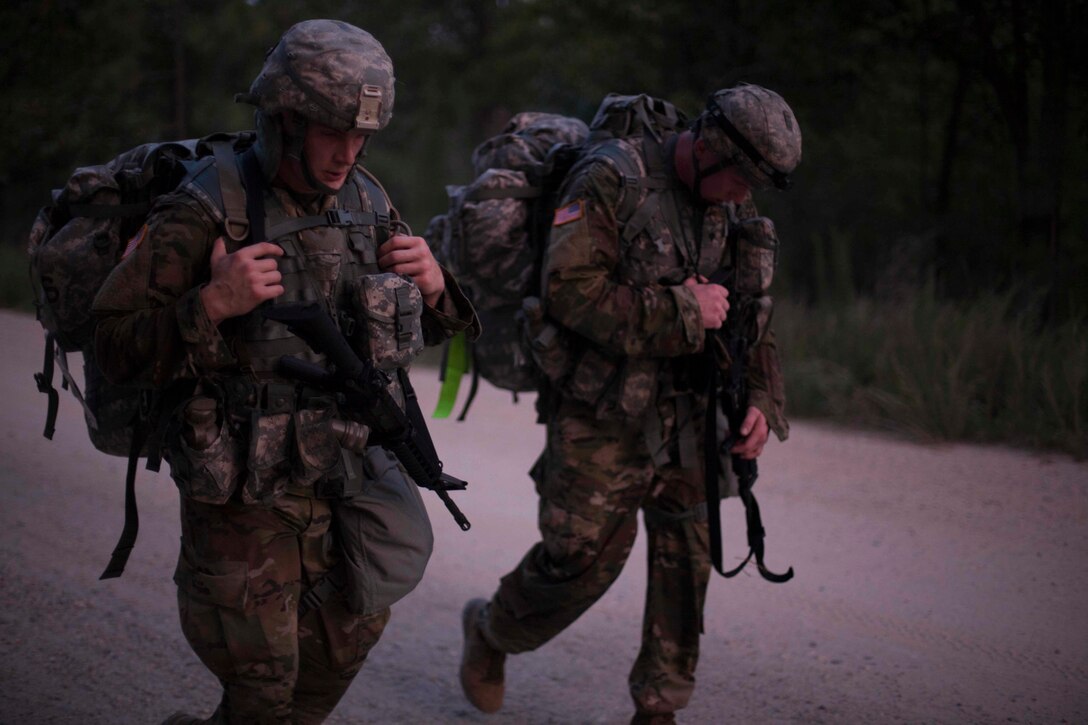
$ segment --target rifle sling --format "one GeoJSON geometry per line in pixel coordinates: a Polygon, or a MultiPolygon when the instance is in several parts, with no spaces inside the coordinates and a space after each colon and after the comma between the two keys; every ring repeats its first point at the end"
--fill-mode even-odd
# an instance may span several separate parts
{"type": "MultiPolygon", "coordinates": [[[[712,563],[716,571],[725,578],[731,578],[740,572],[754,556],[759,573],[764,579],[776,583],[786,582],[794,576],[792,566],[783,575],[768,570],[763,562],[765,531],[762,524],[760,511],[752,489],[757,473],[755,461],[747,461],[731,454],[734,472],[737,476],[738,493],[744,505],[747,528],[748,554],[738,566],[728,572],[724,570],[723,559],[720,505],[721,501],[719,483],[720,473],[720,450],[730,446],[739,436],[739,420],[743,419],[745,411],[732,411],[734,415],[727,415],[731,429],[726,442],[719,447],[717,439],[717,391],[720,379],[720,366],[713,346],[708,344],[709,369],[707,379],[704,437],[704,463],[707,515],[712,563]]],[[[742,364],[741,359],[733,359],[733,365],[742,364]]]]}

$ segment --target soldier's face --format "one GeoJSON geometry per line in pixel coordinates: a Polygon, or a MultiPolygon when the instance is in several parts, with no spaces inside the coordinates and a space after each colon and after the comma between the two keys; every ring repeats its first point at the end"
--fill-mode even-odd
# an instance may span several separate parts
{"type": "Polygon", "coordinates": [[[311,172],[316,180],[333,189],[339,189],[345,182],[358,155],[365,144],[367,134],[360,130],[341,131],[310,122],[307,127],[304,143],[304,157],[309,163],[311,172]]]}
{"type": "MultiPolygon", "coordinates": [[[[727,166],[719,171],[702,179],[700,185],[700,194],[704,200],[710,203],[720,203],[727,202],[740,203],[750,194],[750,186],[748,180],[736,166],[727,166]]],[[[701,168],[708,168],[718,163],[719,159],[716,154],[712,153],[701,140],[696,140],[695,145],[696,158],[701,168]]]]}
{"type": "Polygon", "coordinates": [[[708,202],[717,203],[727,202],[740,203],[749,195],[750,191],[747,181],[735,167],[729,167],[703,180],[701,190],[703,198],[708,202]]]}
{"type": "MultiPolygon", "coordinates": [[[[347,179],[358,155],[364,147],[368,134],[361,130],[341,131],[312,122],[307,124],[303,144],[303,158],[309,166],[309,171],[314,180],[334,190],[340,189],[347,179]]],[[[292,190],[305,193],[316,191],[310,187],[302,170],[300,160],[286,157],[281,162],[280,176],[292,190]]]]}

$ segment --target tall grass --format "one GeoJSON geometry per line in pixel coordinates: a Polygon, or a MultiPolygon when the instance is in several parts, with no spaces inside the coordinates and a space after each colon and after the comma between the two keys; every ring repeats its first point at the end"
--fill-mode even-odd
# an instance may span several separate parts
{"type": "Polygon", "coordinates": [[[1036,310],[1015,307],[1012,296],[991,295],[968,304],[939,301],[928,286],[896,303],[861,299],[845,304],[811,307],[781,304],[776,319],[792,413],[893,430],[924,440],[997,442],[1066,451],[1082,458],[1088,456],[1088,337],[1084,320],[1040,328],[1036,310]]]}
{"type": "MultiPolygon", "coordinates": [[[[837,302],[812,307],[779,301],[775,321],[786,376],[790,413],[795,416],[825,418],[851,424],[897,431],[922,440],[994,442],[1063,451],[1088,458],[1088,326],[1084,319],[1040,328],[1036,309],[1017,308],[1011,295],[993,295],[967,303],[940,302],[930,287],[924,287],[896,302],[879,302],[864,298],[836,297],[837,302]]],[[[33,310],[25,251],[13,244],[0,244],[0,307],[33,310]]]]}

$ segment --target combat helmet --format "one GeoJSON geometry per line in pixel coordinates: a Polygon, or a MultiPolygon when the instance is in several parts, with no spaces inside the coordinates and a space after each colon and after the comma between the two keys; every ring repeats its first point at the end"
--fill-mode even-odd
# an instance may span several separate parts
{"type": "Polygon", "coordinates": [[[706,176],[726,165],[736,165],[753,189],[779,188],[788,189],[792,183],[790,175],[800,162],[802,153],[801,130],[791,109],[780,95],[761,86],[742,83],[734,87],[717,91],[708,98],[706,110],[697,118],[695,126],[696,135],[706,143],[710,150],[722,157],[722,163],[702,173],[706,176]]]}
{"type": "MultiPolygon", "coordinates": [[[[236,100],[256,106],[257,141],[255,148],[266,177],[271,178],[276,172],[283,154],[300,159],[307,122],[314,122],[342,131],[359,129],[372,133],[383,129],[391,119],[394,105],[394,75],[392,61],[380,43],[370,33],[342,21],[319,19],[301,22],[291,27],[267,53],[263,67],[247,93],[236,96],[236,100]],[[284,133],[283,116],[291,112],[297,121],[289,135],[284,133]]],[[[303,160],[303,171],[316,188],[331,192],[313,179],[307,163],[303,160]]]]}

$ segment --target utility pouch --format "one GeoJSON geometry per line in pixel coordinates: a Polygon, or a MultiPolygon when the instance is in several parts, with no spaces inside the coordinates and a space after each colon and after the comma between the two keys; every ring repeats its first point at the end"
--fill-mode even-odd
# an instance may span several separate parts
{"type": "Polygon", "coordinates": [[[525,297],[522,302],[521,310],[519,314],[520,330],[525,347],[529,352],[535,366],[551,383],[558,383],[570,372],[571,358],[569,339],[563,332],[560,327],[545,317],[541,300],[536,297],[525,297]]]}
{"type": "Polygon", "coordinates": [[[291,434],[293,426],[293,412],[270,412],[254,409],[251,419],[247,477],[242,492],[242,501],[247,504],[259,503],[268,505],[274,498],[282,495],[290,478],[292,465],[289,454],[289,443],[293,441],[291,434]]]}
{"type": "Polygon", "coordinates": [[[737,284],[736,294],[757,296],[766,292],[772,283],[778,255],[779,243],[773,222],[765,217],[752,217],[737,222],[736,244],[737,284]]]}
{"type": "Polygon", "coordinates": [[[355,335],[357,350],[362,358],[369,360],[379,369],[388,370],[406,367],[424,348],[421,319],[423,307],[422,296],[417,286],[407,278],[391,272],[362,276],[357,282],[353,299],[356,309],[356,318],[360,326],[355,335]]]}
{"type": "Polygon", "coordinates": [[[353,497],[332,502],[334,525],[344,562],[345,582],[344,593],[351,613],[361,615],[376,613],[398,601],[414,589],[422,577],[433,548],[433,534],[426,509],[417,487],[389,453],[380,447],[369,446],[362,457],[366,483],[362,491],[353,497]]]}
{"type": "Polygon", "coordinates": [[[318,479],[331,474],[341,461],[341,453],[339,439],[333,427],[334,409],[331,403],[320,407],[313,407],[295,411],[293,418],[293,424],[296,453],[293,463],[291,479],[294,486],[307,487],[312,486],[318,479]]]}
{"type": "Polygon", "coordinates": [[[660,366],[657,360],[645,358],[627,358],[624,362],[621,378],[618,405],[624,415],[630,418],[637,418],[643,415],[652,401],[656,399],[660,366]]]}
{"type": "Polygon", "coordinates": [[[183,496],[197,501],[212,504],[221,504],[229,500],[241,480],[245,467],[243,447],[226,422],[226,417],[217,400],[206,396],[195,396],[183,404],[179,433],[176,437],[170,456],[171,475],[183,496]]]}

